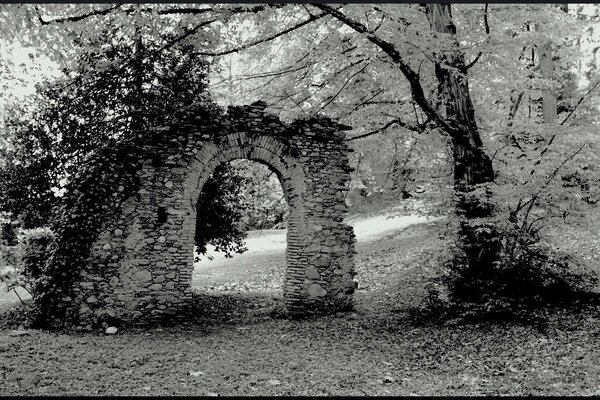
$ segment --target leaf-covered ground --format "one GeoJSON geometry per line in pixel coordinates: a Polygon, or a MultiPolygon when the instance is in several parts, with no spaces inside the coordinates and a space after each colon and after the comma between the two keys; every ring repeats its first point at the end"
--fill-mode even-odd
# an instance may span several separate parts
{"type": "Polygon", "coordinates": [[[4,395],[409,395],[552,395],[600,395],[600,312],[594,308],[576,312],[557,312],[543,332],[532,326],[515,324],[434,325],[416,322],[410,311],[423,300],[427,278],[437,273],[431,256],[448,244],[437,237],[441,229],[437,223],[414,226],[380,240],[358,245],[358,278],[360,285],[356,297],[356,312],[296,320],[282,319],[280,291],[283,261],[282,254],[257,255],[244,266],[231,260],[231,269],[199,271],[193,280],[197,290],[194,319],[178,326],[147,329],[122,329],[114,336],[99,334],[71,334],[30,330],[26,336],[7,336],[16,323],[10,323],[6,312],[0,325],[0,393],[4,395]],[[235,275],[240,283],[230,283],[235,275]]]}

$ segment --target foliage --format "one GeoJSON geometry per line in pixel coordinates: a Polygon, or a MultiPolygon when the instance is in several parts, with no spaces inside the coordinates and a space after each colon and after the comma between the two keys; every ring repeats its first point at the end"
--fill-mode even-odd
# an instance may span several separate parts
{"type": "MultiPolygon", "coordinates": [[[[193,44],[182,42],[166,51],[156,51],[159,45],[150,35],[139,32],[134,47],[132,40],[109,26],[95,39],[99,52],[80,51],[77,56],[81,62],[73,71],[66,70],[63,79],[41,86],[36,101],[37,111],[29,123],[27,114],[23,113],[14,125],[15,137],[21,137],[32,131],[37,133],[46,149],[34,143],[19,153],[19,140],[13,140],[13,146],[7,150],[20,162],[36,165],[40,154],[51,154],[53,163],[39,169],[51,177],[43,185],[14,183],[30,192],[54,196],[53,191],[62,197],[52,216],[51,224],[56,236],[49,248],[44,273],[35,283],[33,290],[37,308],[37,323],[42,326],[54,325],[53,316],[68,318],[72,310],[61,308],[65,298],[72,297],[71,284],[78,273],[78,267],[88,261],[91,247],[105,222],[116,217],[120,201],[131,195],[137,184],[136,171],[138,167],[139,148],[134,144],[140,140],[135,135],[145,131],[157,133],[152,129],[177,122],[182,117],[210,105],[205,89],[206,64],[202,57],[193,55],[193,44]],[[120,60],[135,60],[134,66],[126,63],[124,68],[107,65],[107,61],[120,60]]],[[[27,204],[27,197],[10,200],[27,204]]],[[[177,33],[163,33],[166,38],[177,33]]],[[[17,163],[7,164],[9,170],[17,163]]]]}
{"type": "Polygon", "coordinates": [[[473,317],[527,316],[527,310],[534,310],[546,304],[574,300],[592,290],[598,281],[598,271],[592,268],[590,261],[576,255],[574,246],[565,246],[558,234],[567,227],[577,228],[579,238],[598,237],[598,221],[590,217],[598,212],[598,197],[600,193],[600,157],[596,150],[599,140],[593,126],[583,126],[579,124],[548,127],[541,125],[527,134],[522,130],[520,138],[512,135],[496,153],[495,160],[503,166],[497,175],[496,186],[474,192],[479,204],[490,202],[494,209],[494,216],[469,222],[462,220],[454,231],[458,241],[449,260],[444,262],[449,275],[432,287],[430,307],[439,311],[473,317]],[[443,290],[438,284],[447,285],[443,290]],[[482,246],[473,246],[480,241],[482,246]]]}
{"type": "MultiPolygon", "coordinates": [[[[399,120],[410,126],[423,122],[423,114],[411,99],[405,80],[397,69],[361,35],[357,35],[326,16],[313,23],[322,29],[311,29],[311,25],[298,28],[295,32],[220,58],[221,70],[211,89],[222,103],[246,102],[259,98],[271,98],[270,108],[284,118],[321,111],[329,114],[354,127],[353,137],[371,132],[375,134],[349,142],[356,150],[351,160],[354,171],[352,185],[360,188],[365,187],[367,195],[397,200],[406,181],[409,194],[438,205],[437,209],[447,212],[453,208],[446,178],[447,166],[452,160],[445,151],[446,139],[436,134],[423,135],[391,122],[399,120]],[[400,188],[392,188],[395,160],[406,160],[413,142],[418,142],[408,157],[411,173],[407,180],[399,176],[400,188]],[[414,191],[415,186],[428,186],[422,196],[414,191]]],[[[559,93],[559,117],[563,119],[586,88],[574,87],[576,60],[588,50],[576,44],[592,25],[551,5],[501,5],[453,4],[453,15],[457,28],[458,47],[465,55],[466,63],[477,60],[468,71],[470,91],[477,113],[477,121],[489,156],[506,143],[501,138],[510,135],[506,128],[507,118],[519,92],[525,91],[515,117],[526,132],[544,129],[540,124],[540,88],[548,82],[541,80],[537,55],[533,61],[529,56],[539,42],[550,40],[555,54],[556,70],[552,85],[559,93]]],[[[432,34],[419,5],[353,4],[342,7],[343,12],[364,24],[379,36],[398,46],[414,68],[418,70],[427,94],[436,89],[432,63],[434,54],[453,45],[448,38],[432,34]]],[[[247,30],[236,29],[234,22],[221,31],[231,42],[251,43],[272,33],[273,28],[267,24],[253,31],[254,17],[244,16],[243,23],[247,30]],[[243,32],[252,32],[256,36],[249,40],[243,32]]],[[[272,20],[288,26],[301,19],[304,12],[300,7],[273,10],[272,20]]],[[[577,110],[575,117],[589,115],[585,101],[577,110]]],[[[497,158],[495,168],[504,174],[497,158]]],[[[522,133],[514,130],[518,140],[522,133]]]]}
{"type": "Polygon", "coordinates": [[[130,141],[120,141],[112,140],[100,148],[91,156],[72,181],[67,184],[66,192],[54,217],[51,228],[55,236],[48,249],[48,255],[43,276],[34,283],[33,292],[36,309],[35,325],[46,327],[55,327],[71,317],[72,311],[65,306],[72,297],[72,283],[80,271],[79,267],[88,261],[92,246],[103,225],[118,216],[119,204],[132,194],[138,184],[136,172],[139,167],[139,148],[130,141]]]}
{"type": "MultiPolygon", "coordinates": [[[[198,254],[205,254],[207,250],[206,245],[210,243],[215,246],[216,251],[225,253],[225,257],[232,257],[231,252],[242,253],[248,249],[244,246],[245,233],[241,221],[245,208],[241,203],[242,198],[241,193],[242,185],[247,184],[250,180],[235,172],[235,168],[226,163],[218,166],[211,177],[204,184],[196,206],[197,213],[195,239],[198,254]]],[[[197,256],[196,261],[200,260],[197,256]]]]}
{"type": "Polygon", "coordinates": [[[271,229],[285,227],[285,222],[287,222],[288,208],[286,199],[278,177],[275,172],[265,165],[255,162],[247,160],[235,160],[231,163],[236,167],[233,169],[246,178],[247,182],[241,188],[241,194],[242,198],[240,206],[244,205],[246,211],[242,217],[242,223],[245,230],[271,229]]]}
{"type": "MultiPolygon", "coordinates": [[[[74,40],[81,46],[77,57],[79,61],[74,70],[65,70],[62,78],[40,86],[32,101],[34,110],[29,112],[22,108],[13,110],[8,121],[5,140],[8,144],[0,148],[4,161],[0,167],[0,180],[3,190],[0,196],[0,207],[13,213],[29,227],[47,225],[51,210],[66,183],[85,161],[91,152],[105,144],[109,139],[130,137],[134,129],[147,129],[172,123],[201,105],[209,102],[206,92],[207,65],[202,57],[193,55],[194,45],[182,43],[160,52],[154,38],[140,33],[139,46],[135,51],[130,39],[109,25],[99,37],[91,39],[98,52],[85,52],[85,42],[74,40]],[[128,60],[134,57],[138,60],[134,65],[126,64],[125,69],[106,64],[117,60],[128,60]]],[[[165,40],[176,33],[164,33],[165,40]]]]}
{"type": "Polygon", "coordinates": [[[219,165],[204,185],[196,206],[197,216],[195,239],[198,254],[206,254],[208,244],[214,245],[216,251],[224,253],[226,257],[231,257],[233,252],[240,254],[247,250],[244,244],[247,230],[268,229],[279,226],[286,220],[288,209],[278,178],[266,166],[246,160],[236,160],[219,165]]]}
{"type": "Polygon", "coordinates": [[[16,224],[9,213],[0,213],[0,280],[6,287],[6,291],[19,284],[21,275],[20,260],[20,249],[18,237],[18,228],[16,224]]]}
{"type": "MultiPolygon", "coordinates": [[[[166,50],[145,30],[136,31],[139,39],[135,44],[116,27],[109,25],[100,36],[88,38],[87,44],[81,38],[74,41],[80,45],[78,56],[79,62],[74,70],[65,69],[63,78],[40,87],[34,101],[35,113],[27,113],[23,110],[14,110],[13,117],[9,123],[9,147],[5,147],[6,160],[0,181],[7,189],[0,198],[0,205],[20,218],[26,226],[42,226],[48,223],[52,207],[64,190],[64,186],[86,161],[91,153],[108,140],[130,137],[136,126],[143,129],[172,124],[209,103],[206,90],[206,76],[208,66],[203,57],[194,52],[194,44],[182,41],[166,50]],[[82,97],[90,100],[82,103],[82,97]]],[[[281,217],[273,217],[266,208],[272,204],[259,205],[255,195],[254,216],[240,215],[239,210],[250,207],[243,204],[237,187],[244,179],[240,174],[215,174],[208,186],[220,187],[215,192],[208,188],[200,203],[214,211],[212,225],[224,227],[245,217],[244,227],[220,230],[210,229],[212,236],[197,240],[200,251],[204,253],[205,239],[212,241],[223,251],[243,249],[242,231],[281,222],[281,217]],[[221,194],[223,199],[205,197],[206,193],[221,194]]],[[[169,42],[178,36],[178,31],[158,35],[161,40],[169,42]]],[[[269,194],[261,189],[263,198],[269,194]]],[[[199,231],[206,227],[200,223],[199,231]]]]}
{"type": "Polygon", "coordinates": [[[35,228],[37,229],[26,230],[22,231],[23,237],[21,238],[22,248],[21,263],[23,272],[22,272],[26,279],[31,281],[41,278],[45,271],[44,271],[48,254],[47,249],[54,237],[52,231],[46,228],[35,228]]]}
{"type": "Polygon", "coordinates": [[[45,131],[25,120],[25,112],[21,115],[23,119],[17,119],[15,111],[9,120],[5,138],[9,146],[0,146],[0,209],[9,212],[22,223],[23,227],[28,228],[47,225],[52,208],[58,200],[51,189],[56,181],[56,171],[57,163],[53,138],[45,131]]]}
{"type": "Polygon", "coordinates": [[[540,234],[543,225],[537,220],[520,219],[516,221],[499,219],[491,223],[488,218],[476,223],[470,222],[467,227],[462,226],[457,235],[459,239],[450,250],[450,256],[443,263],[446,273],[430,286],[430,294],[426,308],[439,316],[454,317],[458,316],[467,319],[482,319],[529,318],[545,306],[569,303],[589,296],[599,282],[598,273],[581,258],[563,250],[559,250],[540,234]],[[466,236],[465,228],[472,230],[466,236]],[[468,254],[476,250],[478,254],[468,254]],[[482,242],[486,247],[482,250],[482,242]]]}
{"type": "Polygon", "coordinates": [[[12,246],[16,245],[18,241],[17,234],[17,225],[13,219],[10,213],[2,212],[4,213],[0,213],[0,244],[8,246],[12,246]]]}
{"type": "Polygon", "coordinates": [[[35,280],[41,277],[47,256],[46,250],[53,237],[52,232],[46,228],[24,229],[20,228],[18,222],[8,218],[3,218],[2,227],[2,234],[0,238],[0,278],[6,286],[6,290],[11,290],[18,286],[30,290],[34,285],[35,280]]]}
{"type": "MultiPolygon", "coordinates": [[[[5,339],[10,348],[1,355],[5,373],[0,388],[7,395],[62,395],[72,392],[97,395],[147,395],[150,389],[161,395],[218,394],[222,396],[250,395],[388,395],[463,396],[488,394],[529,395],[597,395],[600,384],[599,313],[595,305],[579,310],[552,309],[546,330],[524,323],[422,324],[412,320],[406,312],[420,300],[423,283],[428,279],[430,258],[422,253],[427,249],[437,252],[446,245],[437,238],[438,225],[420,224],[391,237],[386,235],[357,248],[357,270],[362,278],[356,313],[290,321],[272,317],[272,312],[282,304],[278,291],[283,273],[284,253],[262,253],[251,255],[257,268],[246,268],[235,260],[223,260],[223,276],[210,269],[201,271],[192,292],[192,312],[187,324],[162,327],[151,337],[147,328],[122,328],[114,339],[101,334],[78,335],[34,330],[27,336],[5,339]],[[229,294],[216,288],[225,280],[231,280],[243,278],[229,294]],[[176,356],[186,346],[188,363],[176,356]],[[41,377],[37,385],[22,385],[34,377],[41,377]],[[45,376],[48,367],[57,369],[56,376],[45,376]],[[92,372],[90,366],[92,360],[111,360],[94,364],[92,372]],[[245,367],[239,369],[231,364],[243,362],[245,367]],[[232,373],[236,374],[236,385],[231,385],[232,373]],[[257,345],[262,356],[257,358],[257,345]]],[[[0,329],[15,329],[23,323],[24,306],[0,314],[0,329]]]]}
{"type": "MultiPolygon", "coordinates": [[[[64,65],[76,65],[70,78],[85,90],[74,92],[66,83],[47,99],[69,106],[56,122],[77,145],[58,152],[55,145],[36,144],[30,148],[51,149],[44,158],[33,157],[26,142],[42,136],[46,125],[40,124],[42,135],[9,134],[26,144],[4,158],[11,161],[3,179],[8,198],[0,196],[0,203],[34,225],[42,222],[53,201],[49,189],[62,190],[61,178],[70,175],[105,138],[126,133],[134,123],[156,125],[168,109],[175,112],[195,97],[175,97],[167,90],[152,98],[157,70],[153,70],[160,53],[173,52],[178,60],[180,47],[201,41],[200,53],[220,59],[220,69],[213,69],[211,89],[224,103],[249,102],[259,97],[270,99],[270,108],[285,118],[324,112],[354,127],[353,188],[366,195],[348,199],[355,205],[366,197],[391,202],[410,195],[412,200],[426,200],[426,210],[453,211],[457,199],[452,195],[450,141],[441,126],[424,126],[427,104],[436,105],[437,84],[433,68],[439,54],[455,49],[463,53],[468,67],[460,74],[468,76],[477,122],[487,153],[493,159],[497,185],[493,191],[495,217],[461,226],[455,234],[468,245],[470,240],[494,240],[497,246],[489,252],[488,267],[503,265],[510,271],[529,260],[546,260],[545,266],[571,283],[569,267],[578,265],[547,249],[551,245],[527,230],[532,222],[554,230],[589,222],[587,216],[597,211],[599,166],[596,140],[598,99],[595,51],[577,45],[593,39],[593,16],[583,18],[578,5],[576,13],[566,13],[550,5],[453,5],[457,39],[431,32],[421,5],[353,4],[334,10],[367,29],[360,35],[323,11],[324,5],[291,5],[256,8],[215,5],[205,8],[174,5],[133,6],[51,5],[39,7],[5,5],[2,11],[14,8],[19,18],[6,19],[6,12],[0,13],[4,37],[17,37],[25,43],[56,47],[64,65]],[[541,125],[539,97],[544,87],[550,87],[558,93],[559,125],[541,125]],[[541,78],[536,47],[549,40],[555,56],[555,76],[550,80],[541,78]],[[397,50],[402,63],[396,62],[366,39],[371,34],[397,50]],[[79,103],[90,92],[113,113],[91,112],[95,102],[79,103]],[[98,93],[94,76],[102,83],[108,76],[122,76],[123,80],[98,93]],[[533,242],[515,254],[501,243],[521,243],[519,237],[533,242]],[[87,118],[99,124],[97,137],[81,127],[91,125],[87,118]],[[416,102],[414,85],[422,87],[426,101],[416,102]],[[117,41],[116,51],[106,47],[106,35],[117,41]],[[403,72],[407,67],[418,73],[411,83],[403,72]],[[80,107],[87,110],[72,121],[68,116],[80,107]],[[79,137],[98,141],[87,149],[79,137]],[[122,109],[123,104],[135,104],[140,107],[122,109]],[[30,200],[28,190],[39,194],[30,200]],[[479,230],[490,230],[487,239],[479,230]],[[177,24],[171,35],[164,34],[177,24]]],[[[456,270],[464,264],[457,252],[456,270]]],[[[158,70],[171,71],[169,62],[158,70]]],[[[55,126],[47,125],[48,131],[55,132],[55,126]]],[[[186,93],[181,85],[176,93],[186,93]]],[[[57,137],[48,143],[64,141],[57,137]]]]}

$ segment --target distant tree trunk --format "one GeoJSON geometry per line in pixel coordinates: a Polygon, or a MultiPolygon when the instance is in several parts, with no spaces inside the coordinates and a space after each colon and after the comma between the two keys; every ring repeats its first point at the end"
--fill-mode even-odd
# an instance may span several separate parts
{"type": "MultiPolygon", "coordinates": [[[[541,75],[543,79],[552,80],[554,73],[554,63],[550,40],[547,40],[539,45],[539,62],[541,75]]],[[[544,87],[542,90],[542,98],[543,120],[544,123],[555,123],[557,118],[557,101],[555,93],[553,92],[551,88],[544,87]]],[[[568,12],[568,4],[556,4],[553,6],[564,12],[568,12]]]]}
{"type": "Polygon", "coordinates": [[[456,30],[452,20],[450,4],[426,4],[427,15],[432,31],[439,33],[452,35],[454,49],[438,55],[438,61],[435,66],[435,72],[438,82],[438,96],[437,109],[439,114],[452,126],[456,127],[450,134],[454,159],[454,182],[459,198],[459,207],[466,218],[487,216],[491,210],[487,207],[467,201],[465,194],[471,191],[474,185],[495,181],[491,158],[484,152],[483,145],[476,122],[474,108],[470,96],[466,69],[463,55],[458,48],[458,44],[454,38],[456,30]]]}
{"type": "MultiPolygon", "coordinates": [[[[553,78],[554,70],[554,64],[552,58],[552,53],[550,41],[545,41],[539,45],[539,59],[541,75],[543,79],[550,80],[553,78]]],[[[543,121],[545,123],[552,123],[556,122],[557,114],[557,102],[556,97],[550,88],[544,87],[542,89],[542,99],[543,121]]]]}

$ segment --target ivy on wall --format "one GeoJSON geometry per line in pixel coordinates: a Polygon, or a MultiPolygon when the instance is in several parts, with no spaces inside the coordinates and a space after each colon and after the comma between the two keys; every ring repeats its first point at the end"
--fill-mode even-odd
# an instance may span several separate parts
{"type": "Polygon", "coordinates": [[[69,319],[73,310],[67,309],[68,300],[73,297],[73,283],[90,256],[92,248],[104,224],[119,216],[121,202],[134,193],[139,184],[136,172],[140,165],[140,148],[134,145],[132,139],[110,143],[96,152],[82,168],[70,184],[61,204],[56,213],[51,227],[55,235],[55,240],[50,244],[44,273],[34,286],[35,322],[37,326],[60,326],[57,316],[64,317],[63,323],[69,319]],[[53,319],[49,320],[51,314],[53,319]]]}

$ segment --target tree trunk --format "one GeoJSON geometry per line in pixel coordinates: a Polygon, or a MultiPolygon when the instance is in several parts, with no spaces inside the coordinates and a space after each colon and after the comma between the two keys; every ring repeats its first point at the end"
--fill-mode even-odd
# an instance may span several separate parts
{"type": "Polygon", "coordinates": [[[459,198],[459,207],[466,218],[487,216],[491,210],[487,205],[483,207],[466,200],[465,194],[473,190],[473,186],[494,181],[494,174],[491,160],[484,151],[482,142],[476,122],[474,109],[469,92],[467,73],[463,55],[458,48],[458,44],[455,39],[456,29],[452,21],[450,4],[426,4],[427,16],[433,31],[442,34],[451,35],[454,48],[450,51],[439,54],[435,67],[435,72],[438,82],[438,97],[437,108],[438,112],[451,126],[456,127],[449,133],[452,142],[454,161],[454,182],[459,198]]]}
{"type": "MultiPolygon", "coordinates": [[[[552,52],[550,40],[544,40],[538,47],[538,53],[540,72],[543,79],[550,80],[553,78],[554,70],[554,64],[552,58],[552,52]]],[[[555,123],[557,118],[557,102],[556,97],[552,90],[544,85],[542,88],[542,100],[543,122],[546,123],[555,123]]]]}
{"type": "Polygon", "coordinates": [[[420,76],[405,60],[394,44],[385,40],[368,30],[366,26],[335,9],[325,4],[314,4],[314,6],[328,13],[354,30],[365,35],[366,39],[373,43],[389,56],[409,82],[413,99],[425,113],[429,121],[433,121],[451,137],[454,162],[454,180],[456,192],[459,196],[459,207],[457,211],[469,218],[474,218],[489,215],[490,211],[487,206],[481,207],[483,203],[471,200],[476,200],[471,194],[475,185],[493,182],[494,176],[491,160],[485,153],[475,120],[473,105],[470,98],[463,55],[458,51],[458,45],[454,37],[455,29],[451,19],[450,6],[446,4],[427,4],[427,14],[434,31],[444,34],[451,34],[455,49],[440,55],[440,60],[435,67],[440,89],[440,101],[436,110],[429,102],[421,84],[420,76]],[[451,69],[442,67],[448,65],[451,69]]]}

